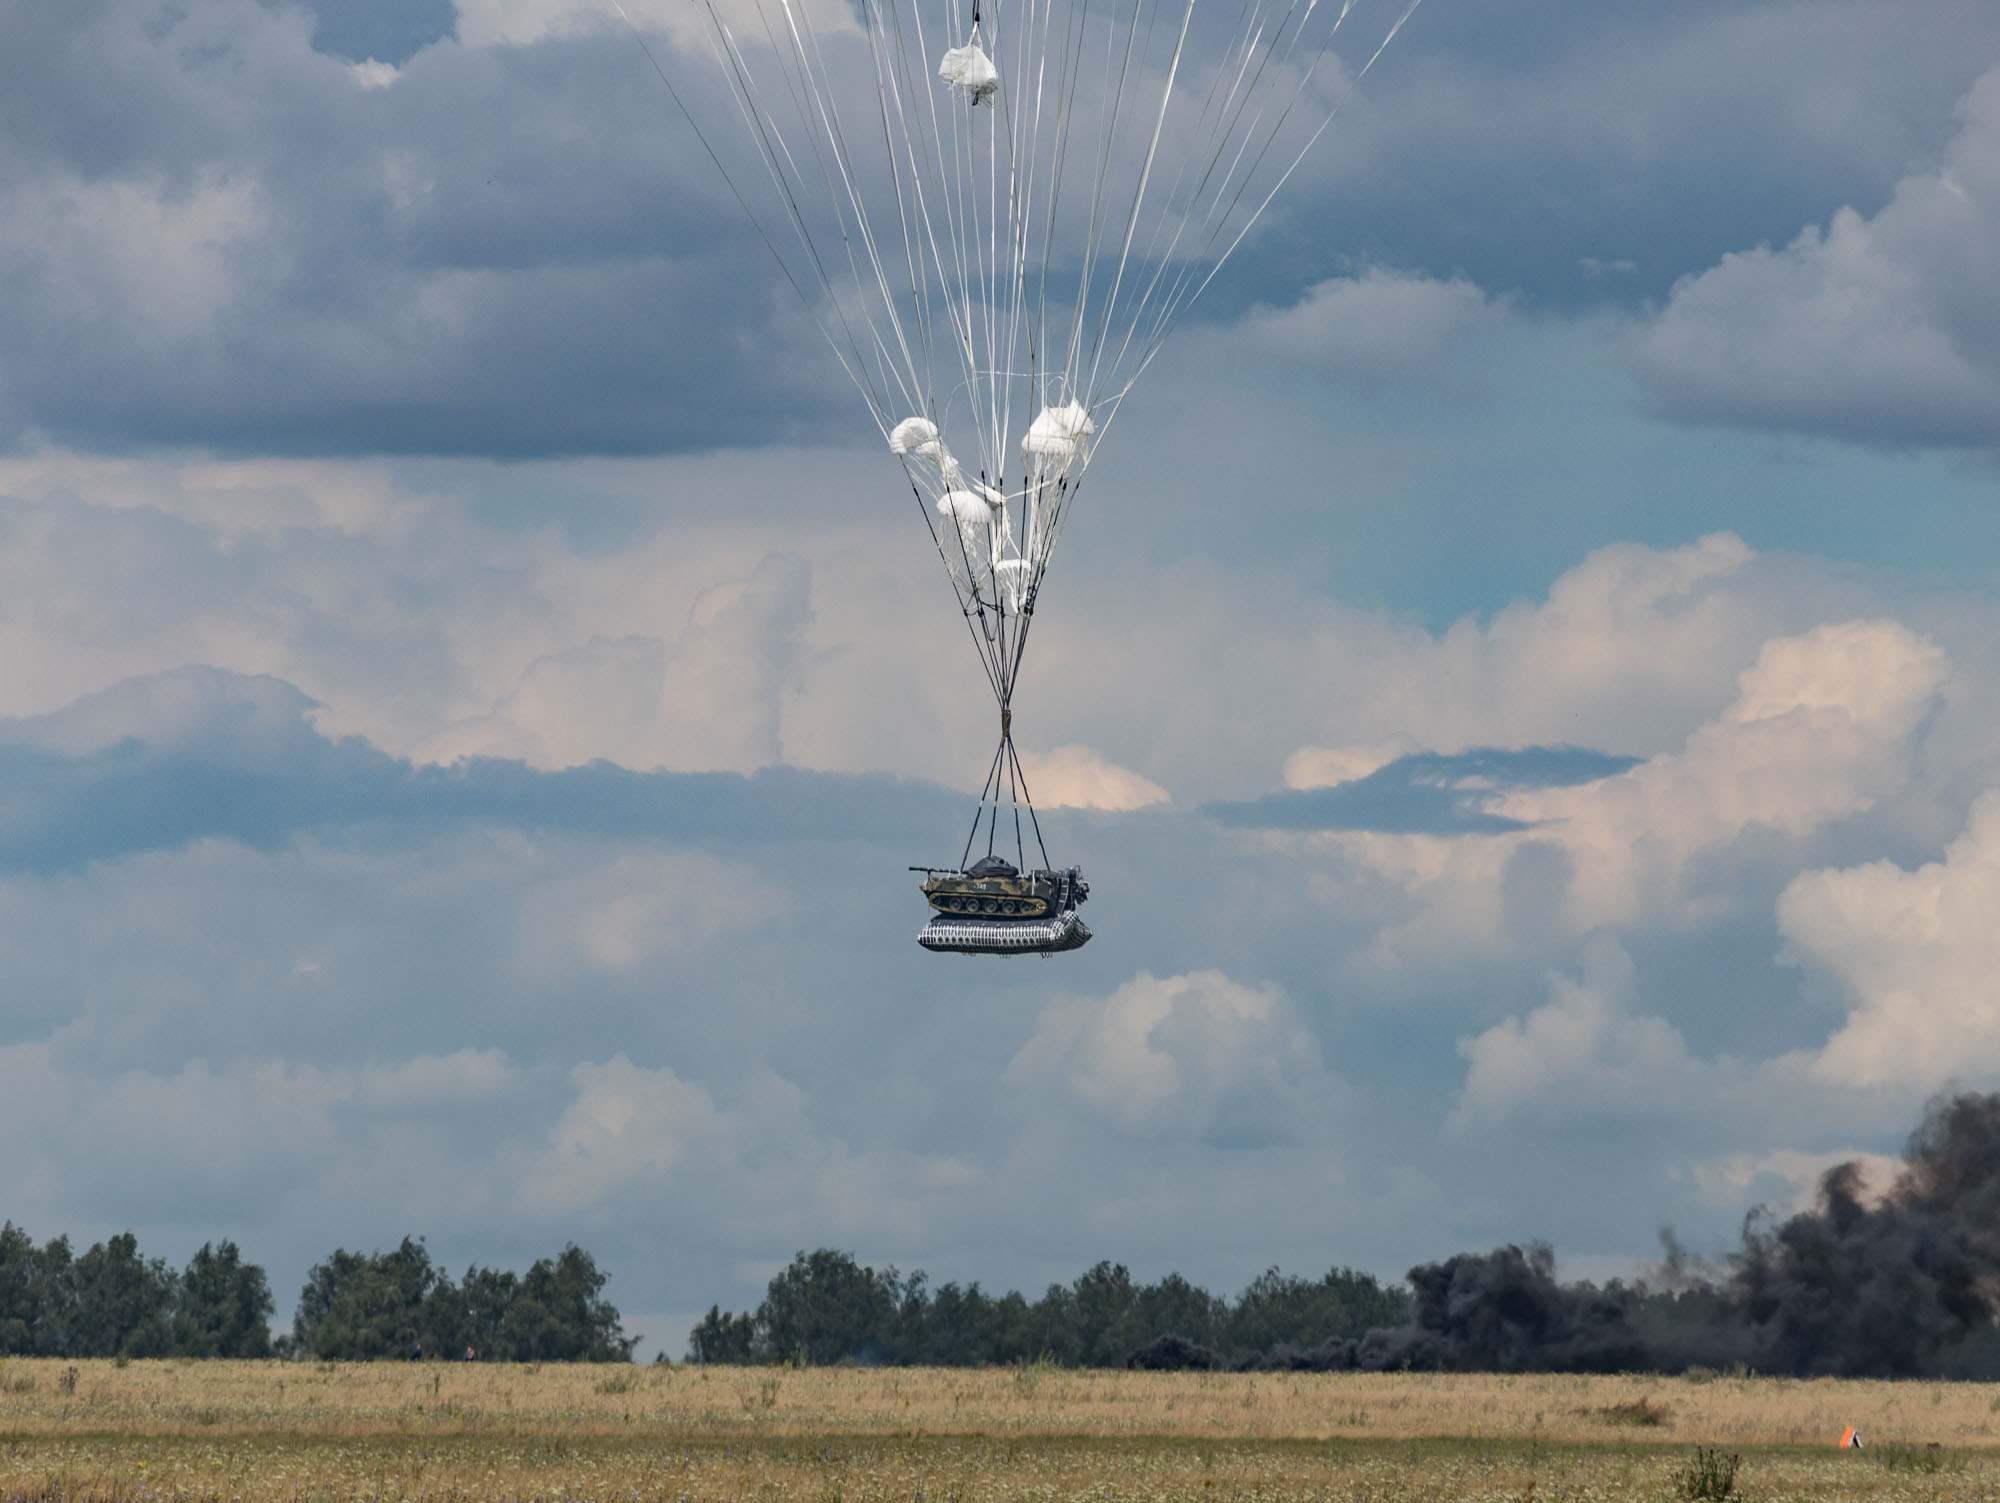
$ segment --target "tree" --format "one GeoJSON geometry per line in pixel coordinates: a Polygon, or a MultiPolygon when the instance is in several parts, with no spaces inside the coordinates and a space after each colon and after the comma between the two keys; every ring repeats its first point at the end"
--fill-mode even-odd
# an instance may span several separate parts
{"type": "Polygon", "coordinates": [[[326,1359],[361,1360],[400,1356],[420,1350],[425,1324],[425,1304],[439,1280],[422,1240],[406,1236],[393,1252],[364,1254],[337,1249],[325,1262],[310,1269],[294,1319],[294,1337],[300,1349],[326,1359]]]}
{"type": "Polygon", "coordinates": [[[176,1295],[176,1277],[163,1260],[141,1257],[134,1234],[128,1231],[95,1245],[74,1261],[75,1305],[62,1355],[90,1357],[167,1355],[172,1348],[171,1318],[176,1295]]]}
{"type": "Polygon", "coordinates": [[[602,1294],[608,1279],[587,1251],[570,1244],[557,1257],[538,1260],[524,1276],[471,1265],[460,1285],[433,1267],[423,1241],[406,1237],[392,1253],[360,1254],[340,1250],[310,1271],[293,1325],[297,1348],[321,1357],[363,1360],[419,1353],[451,1357],[469,1348],[486,1359],[530,1361],[628,1361],[639,1338],[623,1334],[619,1312],[602,1294]]]}
{"type": "Polygon", "coordinates": [[[1136,1316],[1137,1296],[1128,1268],[1106,1261],[1095,1265],[1076,1280],[1066,1301],[1071,1335],[1062,1358],[1086,1366],[1114,1366],[1122,1363],[1126,1355],[1145,1339],[1137,1330],[1136,1316]]]}
{"type": "Polygon", "coordinates": [[[624,1337],[618,1311],[600,1296],[608,1279],[586,1251],[570,1243],[556,1259],[537,1260],[523,1278],[504,1322],[504,1344],[511,1360],[612,1361],[629,1362],[638,1337],[624,1337]]]}
{"type": "Polygon", "coordinates": [[[1335,1338],[1359,1339],[1370,1329],[1399,1327],[1409,1320],[1410,1298],[1406,1291],[1384,1287],[1373,1276],[1338,1267],[1316,1281],[1285,1274],[1273,1266],[1246,1287],[1222,1323],[1221,1344],[1235,1354],[1266,1351],[1283,1344],[1311,1348],[1335,1338]]]}
{"type": "Polygon", "coordinates": [[[203,1244],[180,1277],[172,1324],[172,1343],[175,1354],[203,1357],[259,1358],[271,1355],[272,1347],[268,1322],[275,1306],[263,1268],[242,1262],[237,1245],[225,1239],[219,1245],[203,1244]]]}
{"type": "Polygon", "coordinates": [[[508,1324],[521,1284],[515,1273],[472,1265],[456,1290],[459,1328],[449,1349],[454,1351],[470,1348],[478,1355],[506,1361],[513,1355],[508,1345],[508,1324]]]}
{"type": "Polygon", "coordinates": [[[1174,1335],[1202,1345],[1212,1345],[1228,1314],[1227,1303],[1197,1287],[1177,1273],[1170,1273],[1158,1283],[1138,1290],[1132,1315],[1133,1345],[1125,1348],[1126,1352],[1159,1336],[1174,1335]]]}
{"type": "Polygon", "coordinates": [[[25,1231],[8,1222],[0,1226],[0,1355],[69,1355],[69,1327],[75,1304],[73,1269],[68,1239],[60,1236],[39,1249],[25,1231]]]}
{"type": "Polygon", "coordinates": [[[690,1350],[694,1361],[705,1364],[730,1365],[746,1365],[756,1360],[755,1343],[759,1319],[753,1313],[731,1314],[720,1311],[719,1306],[712,1305],[710,1310],[690,1335],[690,1350]]]}
{"type": "Polygon", "coordinates": [[[797,1255],[771,1282],[756,1313],[730,1314],[713,1306],[691,1335],[691,1356],[706,1364],[775,1361],[797,1354],[817,1364],[859,1358],[902,1364],[970,1366],[1047,1358],[1069,1366],[1121,1366],[1132,1352],[1163,1337],[1234,1358],[1287,1346],[1313,1348],[1333,1338],[1359,1339],[1372,1329],[1402,1327],[1409,1319],[1411,1296],[1352,1269],[1336,1268],[1317,1281],[1285,1275],[1274,1267],[1252,1282],[1233,1305],[1172,1272],[1153,1285],[1139,1286],[1121,1263],[1100,1262],[1068,1285],[1053,1284],[1032,1304],[1016,1291],[994,1298],[975,1284],[947,1283],[932,1291],[925,1273],[863,1267],[848,1253],[822,1249],[797,1255]]]}
{"type": "Polygon", "coordinates": [[[829,1365],[866,1354],[884,1356],[895,1303],[891,1288],[871,1270],[860,1266],[850,1254],[823,1248],[810,1254],[800,1251],[791,1264],[772,1279],[758,1317],[760,1342],[769,1354],[780,1359],[798,1355],[815,1365],[829,1365]]]}

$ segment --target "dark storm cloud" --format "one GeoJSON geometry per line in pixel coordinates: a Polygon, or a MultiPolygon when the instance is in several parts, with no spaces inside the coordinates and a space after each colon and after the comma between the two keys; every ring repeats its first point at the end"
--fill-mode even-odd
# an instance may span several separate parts
{"type": "Polygon", "coordinates": [[[1490,292],[1521,290],[1537,305],[1641,307],[1729,252],[1762,242],[1783,243],[1845,203],[1872,212],[1905,173],[1933,159],[1953,131],[1956,106],[1976,77],[2000,58],[2000,11],[1977,0],[1843,0],[1816,6],[1712,0],[1673,6],[1611,6],[1576,0],[1481,8],[1430,0],[1363,84],[1300,176],[1309,182],[1277,205],[1279,227],[1247,250],[1208,312],[1269,298],[1274,283],[1306,284],[1368,262],[1469,277],[1490,292]]]}
{"type": "Polygon", "coordinates": [[[281,682],[192,667],[122,684],[55,715],[0,726],[0,870],[49,873],[217,837],[266,851],[307,833],[329,836],[357,826],[393,829],[399,840],[433,839],[454,826],[480,825],[590,837],[731,844],[902,838],[913,847],[959,814],[960,801],[940,788],[875,775],[837,775],[774,766],[747,776],[730,773],[635,772],[606,762],[553,772],[485,757],[446,766],[418,766],[378,751],[357,737],[329,741],[306,721],[313,701],[281,682]],[[123,734],[103,746],[93,727],[150,722],[164,727],[155,734],[123,734]]]}
{"type": "Polygon", "coordinates": [[[1300,831],[1346,830],[1391,833],[1463,834],[1504,833],[1530,828],[1524,822],[1487,812],[1481,804],[1497,790],[1572,786],[1615,775],[1638,761],[1571,745],[1510,750],[1480,748],[1454,754],[1421,753],[1399,758],[1365,777],[1324,788],[1291,790],[1244,802],[1209,804],[1201,812],[1223,824],[1241,828],[1300,831]]]}
{"type": "Polygon", "coordinates": [[[6,147],[16,169],[1,206],[0,419],[13,433],[103,450],[191,443],[239,453],[411,452],[516,455],[706,448],[813,435],[851,400],[790,290],[772,286],[765,252],[631,43],[609,38],[469,51],[449,41],[415,54],[391,87],[368,87],[342,60],[313,49],[310,13],[218,0],[180,7],[115,3],[44,10],[10,34],[4,73],[6,147]]]}
{"type": "Polygon", "coordinates": [[[1990,447],[2000,440],[2000,281],[1996,281],[1990,249],[2000,216],[2000,67],[1985,73],[1962,102],[1961,121],[1935,168],[1904,177],[1890,203],[1871,215],[1849,206],[1806,228],[1780,250],[1764,245],[1738,250],[1675,287],[1672,298],[1627,349],[1628,364],[1662,413],[1688,421],[1803,432],[1898,447],[1912,444],[1990,447]]]}
{"type": "MultiPolygon", "coordinates": [[[[443,1],[321,0],[310,8],[236,0],[91,0],[12,15],[0,70],[0,143],[11,168],[0,224],[0,432],[103,449],[189,443],[243,453],[478,453],[510,456],[661,451],[863,433],[859,403],[635,48],[614,32],[468,50],[452,38],[443,1]],[[392,87],[368,88],[342,58],[404,63],[392,87]]],[[[1785,239],[1843,202],[1869,208],[1949,134],[1951,105],[2000,50],[2000,11],[1964,0],[1636,8],[1553,0],[1495,15],[1432,0],[1382,60],[1206,311],[1219,318],[1259,301],[1285,305],[1310,283],[1364,261],[1453,273],[1544,301],[1637,303],[1738,246],[1785,239]]]]}

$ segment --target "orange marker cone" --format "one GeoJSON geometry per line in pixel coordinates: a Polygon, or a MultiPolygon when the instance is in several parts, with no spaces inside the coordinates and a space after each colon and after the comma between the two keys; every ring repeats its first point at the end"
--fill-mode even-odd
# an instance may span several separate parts
{"type": "Polygon", "coordinates": [[[1862,1442],[1856,1426],[1849,1425],[1844,1430],[1839,1443],[1839,1449],[1862,1449],[1862,1442]]]}

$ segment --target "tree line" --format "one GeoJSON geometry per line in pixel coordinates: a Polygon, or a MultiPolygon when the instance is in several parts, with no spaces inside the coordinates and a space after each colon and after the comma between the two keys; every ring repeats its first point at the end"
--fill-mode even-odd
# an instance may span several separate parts
{"type": "Polygon", "coordinates": [[[524,1275],[474,1265],[457,1281],[434,1265],[421,1239],[407,1238],[386,1254],[337,1251],[309,1271],[289,1335],[271,1336],[274,1303],[264,1268],[244,1261],[234,1242],[204,1244],[182,1271],[140,1253],[135,1235],[126,1231],[75,1255],[66,1236],[40,1245],[9,1221],[0,1227],[0,1355],[76,1357],[232,1357],[307,1356],[330,1360],[443,1357],[507,1361],[629,1361],[638,1336],[625,1336],[618,1310],[602,1296],[607,1279],[588,1252],[573,1245],[534,1263],[524,1275]]]}
{"type": "Polygon", "coordinates": [[[131,1232],[109,1238],[77,1256],[64,1236],[38,1247],[26,1233],[9,1222],[0,1226],[0,1354],[75,1357],[122,1356],[264,1357],[273,1353],[268,1321],[274,1306],[263,1268],[243,1262],[235,1243],[204,1244],[184,1270],[173,1270],[161,1259],[143,1257],[131,1232]]]}
{"type": "MultiPolygon", "coordinates": [[[[457,1280],[435,1264],[422,1239],[408,1237],[388,1252],[336,1251],[311,1268],[299,1296],[290,1334],[272,1336],[274,1302],[264,1268],[244,1260],[234,1242],[205,1243],[182,1270],[143,1255],[129,1230],[75,1254],[67,1236],[40,1245],[9,1221],[0,1225],[0,1354],[66,1357],[310,1357],[328,1360],[431,1359],[628,1362],[639,1338],[624,1333],[619,1312],[603,1295],[607,1279],[590,1254],[574,1244],[518,1273],[473,1264],[457,1280]]],[[[1047,1360],[1070,1366],[1120,1366],[1167,1341],[1232,1362],[1357,1339],[1372,1328],[1404,1326],[1411,1315],[1409,1294],[1345,1267],[1311,1280],[1269,1269],[1233,1299],[1219,1298],[1173,1273],[1151,1285],[1135,1281],[1125,1266],[1105,1261],[1032,1301],[1018,1292],[990,1295],[977,1283],[932,1285],[924,1273],[865,1267],[845,1252],[825,1248],[800,1254],[773,1278],[756,1310],[730,1314],[714,1305],[690,1336],[690,1356],[703,1363],[867,1363],[968,1366],[1047,1360]]]]}
{"type": "Polygon", "coordinates": [[[1052,1285],[1033,1302],[1018,1292],[990,1295],[977,1284],[932,1286],[924,1273],[863,1267],[848,1253],[824,1248],[798,1256],[772,1279],[756,1311],[729,1313],[714,1305],[690,1336],[690,1356],[702,1363],[871,1362],[895,1365],[977,1366],[1047,1359],[1068,1366],[1120,1366],[1167,1337],[1232,1359],[1359,1338],[1371,1328],[1402,1326],[1410,1315],[1410,1295],[1365,1273],[1338,1267],[1317,1280],[1288,1275],[1272,1267],[1232,1300],[1217,1297],[1173,1273],[1153,1284],[1138,1283],[1124,1265],[1102,1261],[1067,1285],[1052,1285]]]}
{"type": "Polygon", "coordinates": [[[472,1265],[458,1282],[433,1265],[423,1242],[406,1237],[394,1251],[372,1254],[338,1251],[310,1271],[295,1315],[292,1342],[301,1353],[337,1360],[440,1356],[507,1361],[629,1362],[639,1336],[625,1336],[618,1310],[602,1296],[607,1279],[588,1252],[572,1244],[555,1258],[535,1261],[525,1275],[472,1265]]]}

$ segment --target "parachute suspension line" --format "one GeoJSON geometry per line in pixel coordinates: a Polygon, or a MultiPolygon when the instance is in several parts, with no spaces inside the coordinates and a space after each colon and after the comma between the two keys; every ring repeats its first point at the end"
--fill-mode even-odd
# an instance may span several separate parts
{"type": "Polygon", "coordinates": [[[1116,271],[1093,342],[1091,374],[1085,389],[1094,393],[1098,386],[1098,376],[1104,341],[1108,334],[1129,259],[1134,234],[1153,169],[1194,11],[1194,0],[1187,0],[1167,76],[1162,85],[1159,106],[1144,160],[1129,208],[1116,271]]]}
{"type": "MultiPolygon", "coordinates": [[[[907,196],[901,170],[892,171],[910,281],[910,296],[924,356],[923,387],[926,394],[925,414],[935,425],[939,416],[928,396],[935,387],[935,359],[936,340],[931,303],[931,266],[937,264],[941,286],[943,278],[935,231],[923,191],[923,175],[911,151],[911,179],[907,196]],[[912,228],[911,198],[915,201],[915,212],[924,232],[921,245],[912,228]],[[932,258],[927,261],[922,252],[927,246],[932,258]]],[[[899,165],[889,103],[894,99],[896,122],[901,125],[904,143],[914,143],[920,133],[909,130],[905,117],[902,96],[894,70],[888,66],[882,46],[871,45],[870,52],[876,72],[878,105],[886,157],[893,168],[899,165]]],[[[900,37],[900,14],[892,3],[888,9],[900,37]]]]}
{"type": "MultiPolygon", "coordinates": [[[[989,661],[982,631],[973,625],[973,613],[960,586],[943,543],[931,518],[931,512],[919,489],[912,483],[912,491],[941,559],[945,566],[977,653],[997,698],[1004,697],[1004,692],[993,665],[989,661]]],[[[960,543],[962,557],[965,551],[961,532],[960,543]]]]}
{"type": "MultiPolygon", "coordinates": [[[[1237,126],[1259,83],[1280,48],[1284,48],[1282,61],[1288,61],[1303,29],[1303,17],[1298,28],[1290,27],[1298,8],[1296,0],[1270,32],[1268,44],[1258,49],[1259,28],[1252,24],[1244,31],[1242,56],[1223,109],[1216,113],[1208,147],[1203,148],[1208,160],[1186,203],[1165,251],[1158,257],[1152,279],[1136,301],[1130,325],[1112,367],[1123,366],[1134,336],[1145,321],[1145,310],[1169,268],[1175,266],[1174,254],[1201,204],[1204,195],[1232,139],[1237,142],[1235,154],[1202,215],[1201,231],[1209,231],[1208,249],[1212,250],[1218,210],[1225,224],[1240,194],[1230,195],[1229,186],[1258,133],[1255,126],[1238,134],[1237,126]],[[1253,56],[1259,57],[1254,71],[1246,74],[1253,56]],[[1226,198],[1230,208],[1222,208],[1226,198]]],[[[1150,336],[1163,337],[1177,310],[1173,293],[1157,307],[1150,336]]],[[[1315,69],[1355,1],[1348,0],[1314,63],[1315,69]]],[[[1253,173],[1289,112],[1289,106],[1274,125],[1249,172],[1253,173]]],[[[1170,192],[1161,207],[1159,224],[1164,226],[1173,215],[1178,193],[1170,192]]],[[[1172,292],[1183,290],[1187,268],[1182,266],[1172,292]]],[[[1299,93],[1309,84],[1314,68],[1308,68],[1298,84],[1299,93]]],[[[1101,388],[1093,381],[1093,402],[1101,396],[1101,388]]],[[[1312,14],[1312,0],[1307,0],[1305,16],[1312,14]]]]}
{"type": "Polygon", "coordinates": [[[956,0],[823,0],[754,0],[696,0],[707,41],[747,136],[711,139],[695,121],[706,91],[681,94],[620,0],[611,0],[838,361],[899,456],[1002,714],[1001,736],[965,851],[968,859],[983,817],[994,849],[1002,797],[1013,803],[1017,852],[1025,858],[1024,802],[1039,847],[1042,833],[1011,732],[1011,709],[1037,602],[1092,455],[1175,324],[1238,249],[1421,0],[956,0]],[[1351,77],[1314,88],[1338,60],[1333,44],[1360,5],[1374,34],[1376,6],[1393,24],[1351,77]],[[990,81],[973,89],[935,60],[940,29],[947,54],[980,56],[990,81]],[[961,459],[944,445],[945,428],[977,435],[961,459]],[[930,439],[902,441],[904,413],[920,415],[930,439]],[[778,200],[751,193],[760,166],[778,200]]]}
{"type": "MultiPolygon", "coordinates": [[[[1269,44],[1260,49],[1256,0],[1245,0],[1239,59],[1234,69],[1218,69],[1200,118],[1210,122],[1210,131],[1196,160],[1206,159],[1164,250],[1155,255],[1160,233],[1174,217],[1175,205],[1183,202],[1178,189],[1187,171],[1187,161],[1161,204],[1159,217],[1146,254],[1155,267],[1151,280],[1135,300],[1132,318],[1112,364],[1114,369],[1123,366],[1135,334],[1144,321],[1146,309],[1174,261],[1174,255],[1235,133],[1242,115],[1299,9],[1295,0],[1271,30],[1269,44]],[[1224,76],[1232,80],[1219,108],[1210,113],[1224,76]]],[[[1208,230],[1227,185],[1253,134],[1245,131],[1230,167],[1224,173],[1222,186],[1203,212],[1203,229],[1208,230]]],[[[1283,61],[1287,61],[1303,29],[1303,17],[1298,28],[1292,28],[1283,61]]],[[[1348,0],[1328,37],[1328,45],[1355,1],[1348,0]]],[[[1306,0],[1306,17],[1313,11],[1313,0],[1306,0]]],[[[1239,44],[1232,44],[1231,54],[1239,53],[1239,44]]]]}
{"type": "Polygon", "coordinates": [[[1030,791],[1010,734],[1005,743],[1019,781],[1020,798],[1016,814],[1018,835],[1018,807],[1026,807],[1029,816],[1031,829],[1035,835],[1044,870],[1051,866],[1039,826],[1030,791]]]}
{"type": "MultiPolygon", "coordinates": [[[[861,239],[903,361],[898,377],[908,374],[904,387],[905,407],[919,405],[915,389],[923,380],[896,307],[896,302],[876,237],[856,183],[852,160],[832,91],[824,82],[829,75],[816,31],[807,24],[802,38],[792,0],[780,0],[802,75],[810,87],[821,125],[832,145],[847,208],[852,210],[856,233],[861,239]],[[810,54],[808,58],[806,39],[810,39],[810,54]]],[[[829,195],[844,226],[846,218],[839,198],[833,194],[832,175],[827,172],[829,195]]],[[[851,239],[848,243],[848,262],[857,282],[862,281],[861,272],[855,267],[851,239]]],[[[822,171],[826,173],[825,158],[821,156],[822,171]]]]}
{"type": "Polygon", "coordinates": [[[1091,192],[1089,223],[1086,235],[1077,301],[1065,357],[1065,371],[1075,371],[1079,364],[1080,347],[1100,243],[1104,192],[1124,101],[1125,83],[1141,31],[1137,21],[1142,0],[1132,0],[1132,24],[1126,28],[1126,45],[1115,89],[1111,83],[1112,55],[1115,50],[1115,28],[1107,32],[1105,65],[1101,97],[1109,99],[1111,108],[1101,141],[1091,192]]]}
{"type": "MultiPolygon", "coordinates": [[[[1364,64],[1354,75],[1326,117],[1310,135],[1238,230],[1237,234],[1191,290],[1183,294],[1178,288],[1156,325],[1156,331],[1143,350],[1141,359],[1130,374],[1135,381],[1156,357],[1181,309],[1201,295],[1231,258],[1272,201],[1332,123],[1345,103],[1417,9],[1422,0],[1408,0],[1406,6],[1364,64]]],[[[1353,8],[1353,0],[1348,0],[1328,37],[1285,108],[1279,123],[1280,128],[1332,44],[1334,34],[1353,8]]],[[[1204,253],[1215,244],[1223,228],[1219,224],[1204,249],[1204,253]]],[[[1253,164],[1235,198],[1240,199],[1257,164],[1253,164]]],[[[1182,287],[1192,278],[1193,265],[1192,261],[1183,275],[1182,287]]]]}
{"type": "MultiPolygon", "coordinates": [[[[835,311],[856,363],[851,363],[841,344],[813,304],[761,219],[751,206],[683,99],[619,0],[611,0],[630,33],[747,218],[847,375],[861,392],[878,424],[887,427],[884,411],[859,365],[860,347],[837,305],[835,311]]],[[[821,284],[830,294],[831,288],[814,253],[795,204],[785,195],[792,210],[793,223],[820,275],[821,284]]],[[[781,194],[785,191],[781,180],[777,181],[781,194]]]]}
{"type": "MultiPolygon", "coordinates": [[[[989,790],[994,793],[996,815],[999,771],[1007,744],[1004,740],[996,752],[980,794],[980,799],[968,838],[961,856],[960,869],[964,870],[967,865],[980,823],[987,811],[987,798],[989,790]]],[[[989,855],[991,841],[989,835],[989,855]]]]}
{"type": "MultiPolygon", "coordinates": [[[[881,431],[888,432],[887,401],[875,379],[869,374],[870,364],[849,322],[847,312],[808,227],[798,201],[805,179],[776,119],[760,109],[760,98],[734,37],[711,3],[706,6],[712,25],[710,45],[767,170],[785,203],[795,231],[854,356],[851,365],[835,345],[835,354],[863,394],[881,431]]],[[[879,333],[871,323],[869,331],[877,352],[877,370],[884,351],[879,333]]],[[[812,118],[804,116],[802,122],[808,134],[812,134],[812,118]]]]}
{"type": "MultiPolygon", "coordinates": [[[[932,142],[943,143],[935,88],[921,87],[910,76],[911,53],[903,35],[901,10],[892,3],[887,8],[894,27],[895,52],[891,62],[885,45],[870,34],[879,77],[887,77],[904,143],[903,157],[907,160],[928,258],[916,257],[926,267],[921,294],[912,291],[929,308],[930,270],[936,270],[938,291],[944,296],[955,342],[969,359],[968,331],[960,324],[960,313],[970,298],[962,278],[963,260],[953,255],[953,268],[947,269],[947,256],[939,243],[937,223],[932,210],[933,201],[946,218],[945,233],[955,246],[963,238],[952,233],[956,225],[953,197],[944,190],[943,163],[932,151],[932,142]],[[931,132],[911,128],[911,116],[904,99],[911,93],[921,98],[930,110],[931,132]],[[955,307],[951,302],[952,269],[960,271],[960,297],[955,307]]],[[[928,313],[925,328],[926,369],[930,372],[938,343],[928,313]]],[[[917,58],[921,61],[928,54],[920,8],[913,12],[917,33],[917,58]]],[[[927,402],[927,414],[936,422],[941,415],[927,402]]],[[[892,164],[898,160],[892,144],[890,154],[892,164]]]]}
{"type": "Polygon", "coordinates": [[[1021,760],[1011,734],[1011,711],[1003,707],[1000,740],[981,789],[978,805],[961,854],[960,870],[967,868],[982,821],[988,830],[987,856],[995,854],[1002,800],[1011,808],[1016,845],[1016,869],[1027,870],[1025,839],[1030,830],[1034,836],[1043,870],[1051,865],[1021,760]],[[1024,831],[1020,815],[1025,808],[1029,823],[1024,831]]]}
{"type": "MultiPolygon", "coordinates": [[[[1003,729],[1003,747],[1008,753],[1008,777],[1009,799],[1012,811],[1017,850],[1017,870],[1026,867],[1025,852],[1022,845],[1019,810],[1019,787],[1016,777],[1016,757],[1012,745],[1010,732],[1003,729]]],[[[1003,728],[1007,725],[1008,717],[1003,714],[1003,728]]]]}

